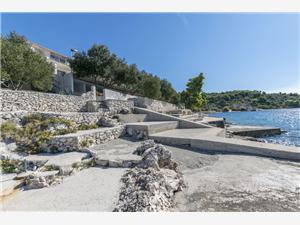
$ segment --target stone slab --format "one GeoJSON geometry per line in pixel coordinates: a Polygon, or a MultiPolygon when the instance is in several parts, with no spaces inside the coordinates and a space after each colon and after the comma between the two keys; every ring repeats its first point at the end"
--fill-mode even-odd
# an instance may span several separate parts
{"type": "Polygon", "coordinates": [[[121,139],[117,139],[109,142],[105,144],[97,145],[90,148],[91,153],[95,159],[96,164],[100,166],[119,167],[128,168],[126,167],[131,167],[137,164],[141,161],[142,157],[132,153],[136,150],[138,144],[135,142],[132,143],[126,140],[121,139]]]}
{"type": "Polygon", "coordinates": [[[72,166],[73,163],[76,163],[81,161],[89,156],[87,153],[81,152],[67,152],[69,153],[64,153],[50,154],[50,153],[31,155],[24,158],[28,161],[46,161],[45,165],[43,166],[52,166],[63,167],[72,166]]]}
{"type": "Polygon", "coordinates": [[[256,137],[256,138],[265,136],[281,134],[281,130],[280,128],[272,127],[253,126],[248,126],[234,125],[230,125],[227,129],[229,132],[235,135],[245,136],[256,137]]]}

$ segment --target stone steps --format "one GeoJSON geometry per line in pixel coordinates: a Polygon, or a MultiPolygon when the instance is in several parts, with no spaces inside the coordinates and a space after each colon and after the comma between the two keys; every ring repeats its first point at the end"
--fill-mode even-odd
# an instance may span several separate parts
{"type": "Polygon", "coordinates": [[[119,114],[117,115],[120,122],[126,123],[130,123],[143,122],[147,121],[147,114],[119,114]]]}
{"type": "Polygon", "coordinates": [[[166,131],[154,134],[148,137],[158,142],[165,144],[172,145],[188,145],[195,148],[202,150],[214,152],[234,153],[241,154],[246,154],[271,157],[290,160],[295,161],[300,161],[300,153],[299,148],[295,147],[276,144],[265,143],[259,142],[242,140],[233,138],[228,138],[217,136],[223,130],[219,128],[209,128],[207,129],[204,128],[200,129],[178,129],[166,131]]]}
{"type": "Polygon", "coordinates": [[[147,122],[127,123],[126,126],[126,133],[130,136],[132,136],[138,139],[147,138],[149,135],[168,130],[174,129],[178,127],[178,121],[155,121],[151,122],[147,122]]]}

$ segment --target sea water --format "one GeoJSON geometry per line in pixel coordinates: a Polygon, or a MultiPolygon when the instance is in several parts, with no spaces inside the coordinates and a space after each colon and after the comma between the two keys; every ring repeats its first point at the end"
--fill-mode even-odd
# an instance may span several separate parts
{"type": "Polygon", "coordinates": [[[248,112],[231,112],[215,113],[209,114],[209,116],[225,118],[227,122],[234,124],[241,125],[266,126],[282,128],[280,129],[286,132],[279,135],[276,135],[260,138],[268,142],[283,144],[288,145],[300,146],[300,108],[296,108],[292,109],[283,109],[267,110],[248,112]]]}

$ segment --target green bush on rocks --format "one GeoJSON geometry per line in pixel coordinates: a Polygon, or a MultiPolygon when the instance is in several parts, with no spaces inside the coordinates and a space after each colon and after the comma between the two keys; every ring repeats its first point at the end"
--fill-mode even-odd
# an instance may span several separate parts
{"type": "Polygon", "coordinates": [[[82,124],[78,126],[77,129],[80,130],[86,130],[99,128],[100,127],[96,124],[92,124],[90,125],[86,124],[82,124]]]}
{"type": "Polygon", "coordinates": [[[2,139],[16,142],[17,146],[18,146],[17,150],[25,152],[31,154],[42,152],[47,148],[47,143],[53,136],[76,132],[77,130],[76,126],[73,122],[63,118],[58,118],[54,117],[50,118],[44,118],[43,115],[39,113],[35,113],[22,118],[22,127],[18,128],[14,123],[10,122],[3,123],[1,126],[1,135],[2,139]]]}
{"type": "Polygon", "coordinates": [[[1,161],[0,159],[0,169],[1,173],[14,173],[16,169],[16,167],[10,160],[6,159],[2,159],[1,161]]]}

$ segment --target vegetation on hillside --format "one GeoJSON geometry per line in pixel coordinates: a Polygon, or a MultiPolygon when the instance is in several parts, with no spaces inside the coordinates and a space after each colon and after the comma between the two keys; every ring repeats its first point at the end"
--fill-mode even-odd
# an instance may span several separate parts
{"type": "Polygon", "coordinates": [[[128,65],[125,59],[122,59],[110,52],[106,46],[94,44],[92,47],[85,52],[77,52],[70,61],[70,65],[73,71],[75,76],[87,80],[103,85],[105,87],[122,91],[131,94],[143,96],[155,99],[162,100],[177,104],[179,101],[179,97],[175,90],[169,82],[165,80],[162,80],[158,77],[143,70],[139,70],[135,64],[128,65]]]}
{"type": "MultiPolygon", "coordinates": [[[[140,69],[134,64],[129,65],[125,60],[112,53],[105,45],[94,45],[85,52],[76,52],[70,61],[70,65],[76,77],[98,84],[130,94],[137,95],[185,106],[185,107],[194,111],[207,110],[219,111],[242,110],[247,110],[252,107],[261,109],[284,108],[291,108],[300,107],[300,98],[298,94],[286,94],[282,93],[274,94],[269,94],[259,91],[233,91],[218,93],[203,93],[202,88],[204,81],[204,76],[201,72],[198,76],[189,79],[186,85],[186,91],[178,92],[173,88],[171,83],[165,79],[161,79],[157,76],[140,69]]],[[[16,90],[22,89],[26,89],[42,91],[49,91],[53,83],[52,79],[53,69],[52,64],[47,62],[48,61],[30,48],[30,45],[24,36],[11,32],[10,34],[1,38],[1,87],[5,87],[16,90]]]]}
{"type": "Polygon", "coordinates": [[[1,38],[1,86],[15,90],[24,89],[28,89],[42,91],[49,91],[52,87],[52,76],[54,68],[52,64],[47,62],[41,55],[35,52],[31,49],[30,45],[24,36],[21,36],[14,32],[12,32],[6,36],[2,37],[1,38]]]}
{"type": "Polygon", "coordinates": [[[221,111],[238,110],[242,110],[250,106],[255,108],[262,109],[290,108],[296,108],[300,107],[300,95],[295,93],[285,94],[287,93],[273,93],[269,94],[264,92],[259,91],[239,90],[232,91],[217,93],[206,93],[207,104],[203,108],[203,110],[221,111]]]}

